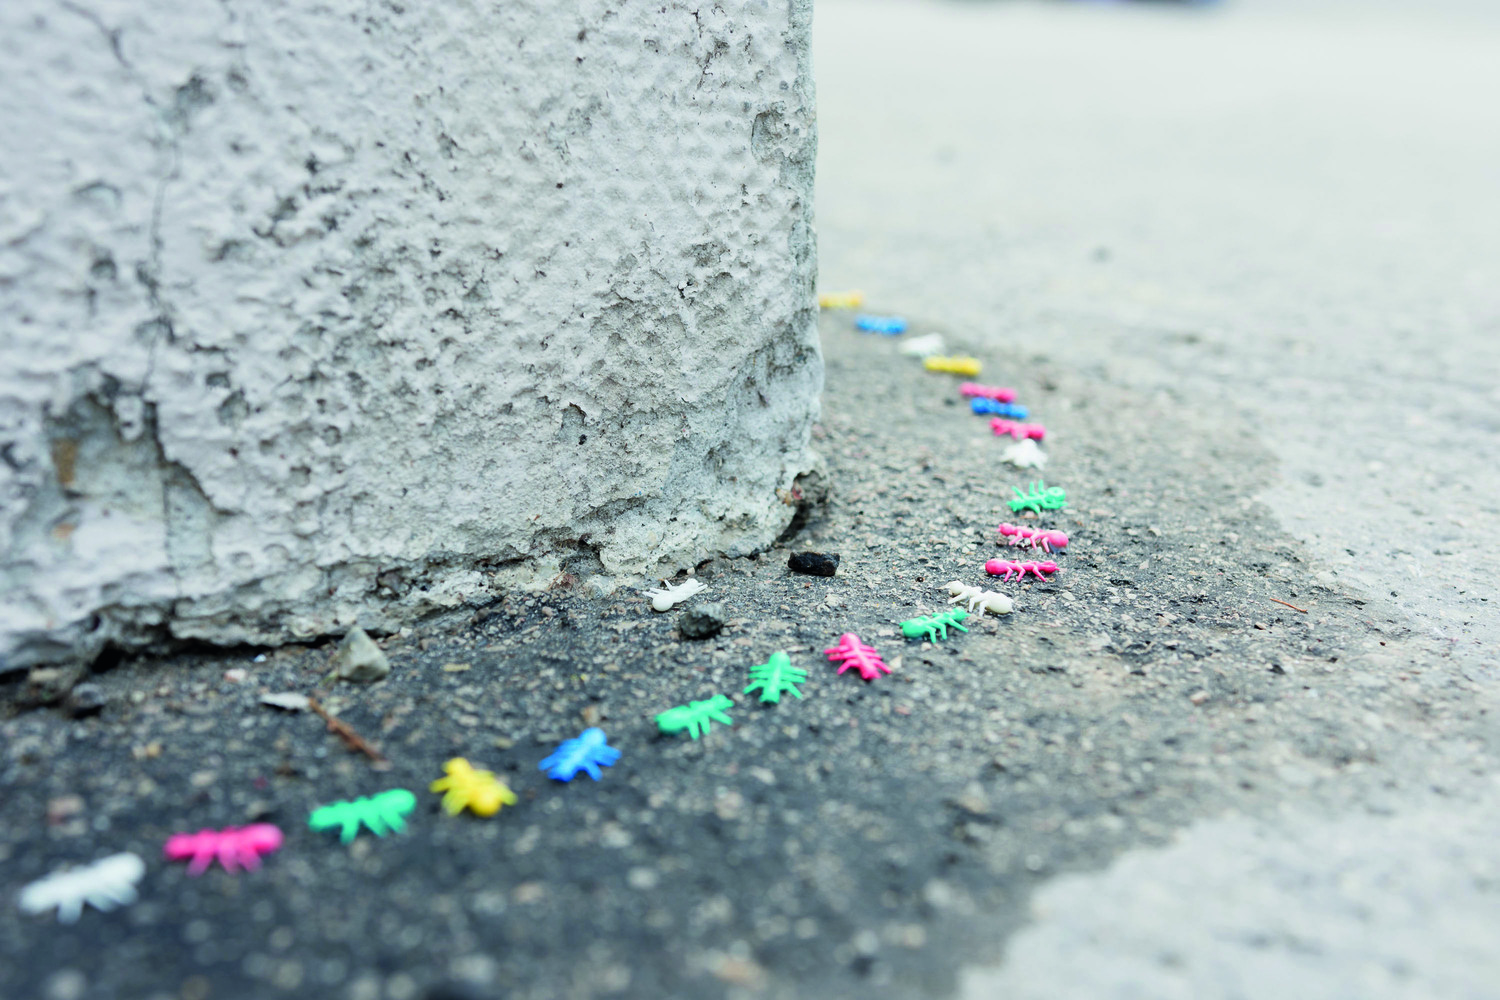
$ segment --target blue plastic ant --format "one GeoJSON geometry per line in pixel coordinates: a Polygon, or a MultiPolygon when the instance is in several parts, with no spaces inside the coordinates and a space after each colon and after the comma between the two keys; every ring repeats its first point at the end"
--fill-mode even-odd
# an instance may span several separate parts
{"type": "Polygon", "coordinates": [[[880,333],[890,335],[898,335],[906,331],[908,324],[905,319],[897,316],[884,316],[862,315],[855,320],[856,328],[862,331],[880,333]]]}
{"type": "Polygon", "coordinates": [[[1030,414],[1026,407],[1016,404],[1000,402],[996,400],[981,397],[972,399],[970,404],[973,414],[992,414],[1008,418],[1023,420],[1030,414]]]}
{"type": "Polygon", "coordinates": [[[601,776],[600,767],[612,766],[621,756],[621,751],[607,745],[605,731],[596,727],[586,728],[578,738],[565,740],[556,751],[540,762],[539,770],[548,771],[548,776],[555,780],[569,782],[581,769],[597,782],[601,776]]]}

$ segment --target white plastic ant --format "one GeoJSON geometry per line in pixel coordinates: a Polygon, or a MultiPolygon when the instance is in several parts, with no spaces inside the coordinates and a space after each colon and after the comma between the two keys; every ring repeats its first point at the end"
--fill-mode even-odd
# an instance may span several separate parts
{"type": "Polygon", "coordinates": [[[967,586],[958,581],[953,581],[945,586],[951,595],[950,603],[968,601],[968,609],[971,613],[977,609],[997,614],[1009,614],[1013,609],[1013,602],[1008,596],[996,592],[984,591],[979,586],[967,586]]]}
{"type": "Polygon", "coordinates": [[[1044,468],[1047,460],[1047,455],[1040,449],[1035,440],[1028,438],[1006,447],[1001,456],[1002,460],[1019,468],[1029,468],[1040,469],[1044,468]]]}
{"type": "Polygon", "coordinates": [[[92,864],[70,870],[55,872],[25,886],[21,891],[18,902],[21,909],[30,914],[38,914],[56,906],[59,922],[76,923],[86,903],[104,912],[132,903],[138,898],[135,885],[145,874],[145,864],[139,856],[126,852],[106,857],[92,864]]]}
{"type": "Polygon", "coordinates": [[[652,608],[658,612],[666,612],[676,605],[708,589],[706,585],[693,577],[680,584],[672,585],[663,580],[663,589],[652,588],[644,591],[645,596],[652,598],[652,608]]]}
{"type": "Polygon", "coordinates": [[[925,358],[934,355],[941,354],[944,349],[944,341],[941,334],[934,333],[907,339],[899,350],[905,355],[925,358]]]}

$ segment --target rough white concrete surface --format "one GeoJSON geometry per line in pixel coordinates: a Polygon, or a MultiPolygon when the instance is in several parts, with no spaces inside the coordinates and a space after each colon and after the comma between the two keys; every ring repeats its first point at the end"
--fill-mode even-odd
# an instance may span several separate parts
{"type": "Polygon", "coordinates": [[[807,443],[822,377],[814,326],[811,190],[815,140],[808,42],[811,0],[646,4],[622,0],[467,2],[96,0],[12,0],[0,5],[0,458],[0,663],[11,667],[164,637],[268,643],[393,623],[421,611],[486,598],[498,587],[545,584],[559,573],[664,574],[718,552],[741,553],[774,540],[793,514],[776,494],[814,464],[807,443]]]}

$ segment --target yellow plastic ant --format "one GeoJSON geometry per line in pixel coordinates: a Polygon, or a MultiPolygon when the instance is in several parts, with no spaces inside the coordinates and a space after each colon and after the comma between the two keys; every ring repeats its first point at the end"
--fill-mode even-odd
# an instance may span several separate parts
{"type": "Polygon", "coordinates": [[[824,293],[820,295],[818,301],[820,308],[825,309],[857,309],[863,304],[864,296],[859,290],[839,293],[824,293]]]}
{"type": "Polygon", "coordinates": [[[443,808],[451,815],[458,815],[465,807],[478,816],[492,816],[504,805],[513,805],[518,801],[516,795],[490,771],[474,769],[465,758],[452,758],[444,766],[446,777],[433,782],[430,786],[432,792],[445,792],[442,802],[443,808]]]}
{"type": "Polygon", "coordinates": [[[977,359],[965,356],[934,356],[924,359],[924,366],[928,371],[940,372],[970,376],[976,376],[980,373],[981,365],[977,359]]]}

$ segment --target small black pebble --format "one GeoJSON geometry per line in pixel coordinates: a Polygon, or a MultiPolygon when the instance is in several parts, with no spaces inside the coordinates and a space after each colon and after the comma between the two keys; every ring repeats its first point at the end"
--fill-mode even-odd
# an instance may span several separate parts
{"type": "Polygon", "coordinates": [[[723,605],[715,603],[707,603],[691,608],[681,616],[678,627],[682,637],[690,639],[707,639],[719,633],[725,625],[723,605]]]}
{"type": "Polygon", "coordinates": [[[837,553],[826,554],[811,552],[800,552],[791,554],[788,561],[788,566],[791,571],[804,574],[827,577],[834,576],[841,557],[837,553]]]}

